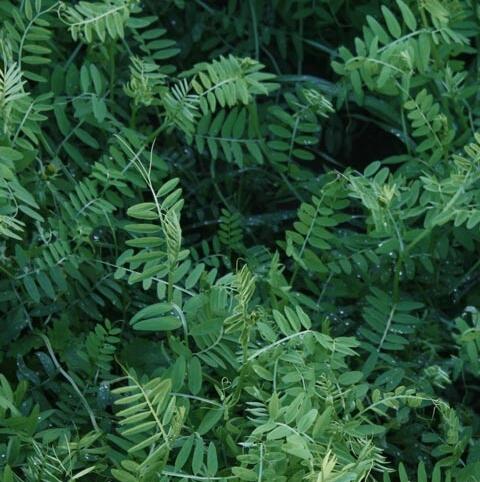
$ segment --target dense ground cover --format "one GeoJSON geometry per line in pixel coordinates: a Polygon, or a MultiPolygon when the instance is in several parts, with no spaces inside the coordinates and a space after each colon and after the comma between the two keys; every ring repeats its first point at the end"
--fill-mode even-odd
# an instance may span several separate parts
{"type": "Polygon", "coordinates": [[[225,1],[199,0],[59,2],[52,0],[0,0],[0,472],[2,481],[294,481],[334,482],[363,481],[473,482],[480,480],[480,313],[480,139],[479,135],[480,5],[476,0],[267,0],[225,1]]]}

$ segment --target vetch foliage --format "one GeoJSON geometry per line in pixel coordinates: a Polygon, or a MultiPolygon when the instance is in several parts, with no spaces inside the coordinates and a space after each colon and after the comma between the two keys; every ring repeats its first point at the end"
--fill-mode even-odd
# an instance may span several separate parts
{"type": "Polygon", "coordinates": [[[478,89],[480,23],[478,3],[465,0],[387,0],[194,1],[112,0],[65,2],[53,0],[0,0],[0,455],[0,480],[7,482],[165,482],[169,481],[472,482],[480,479],[479,389],[480,385],[480,261],[480,111],[478,89]]]}

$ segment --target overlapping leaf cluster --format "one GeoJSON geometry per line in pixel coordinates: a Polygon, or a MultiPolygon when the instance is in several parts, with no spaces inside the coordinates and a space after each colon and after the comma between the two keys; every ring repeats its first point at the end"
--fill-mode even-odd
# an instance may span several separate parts
{"type": "Polygon", "coordinates": [[[480,289],[480,99],[478,95],[480,6],[468,0],[361,0],[135,1],[0,0],[0,477],[3,482],[117,481],[121,482],[190,481],[435,482],[480,480],[480,289]]]}

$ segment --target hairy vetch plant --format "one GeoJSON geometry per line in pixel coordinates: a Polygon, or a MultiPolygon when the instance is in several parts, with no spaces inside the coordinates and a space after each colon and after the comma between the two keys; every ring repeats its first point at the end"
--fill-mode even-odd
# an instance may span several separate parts
{"type": "Polygon", "coordinates": [[[338,482],[480,482],[480,113],[479,80],[480,4],[469,0],[235,0],[97,1],[0,0],[0,480],[7,482],[165,482],[169,481],[338,482]]]}

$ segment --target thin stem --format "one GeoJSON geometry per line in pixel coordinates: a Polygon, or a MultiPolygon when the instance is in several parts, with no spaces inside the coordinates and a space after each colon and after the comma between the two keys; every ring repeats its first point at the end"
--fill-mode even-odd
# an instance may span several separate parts
{"type": "Polygon", "coordinates": [[[380,352],[382,348],[389,331],[393,320],[393,317],[396,311],[396,304],[394,304],[391,309],[386,325],[377,349],[377,352],[380,352]]]}
{"type": "Polygon", "coordinates": [[[216,180],[216,163],[215,159],[212,159],[210,165],[210,172],[213,185],[216,192],[218,196],[225,206],[231,211],[233,211],[232,207],[225,197],[224,196],[220,189],[216,180]]]}
{"type": "MultiPolygon", "coordinates": [[[[95,262],[119,269],[119,268],[123,269],[127,272],[135,274],[139,274],[139,272],[128,268],[104,261],[96,259],[95,262]]],[[[173,286],[175,289],[180,291],[190,296],[194,296],[197,294],[194,292],[189,290],[178,285],[174,284],[173,286]]],[[[153,281],[167,285],[167,281],[160,279],[161,278],[152,277],[153,281]]]]}
{"type": "Polygon", "coordinates": [[[53,363],[57,369],[70,384],[76,392],[80,398],[89,416],[92,425],[95,431],[100,432],[101,431],[98,425],[94,414],[86,399],[75,382],[72,378],[62,367],[58,361],[52,348],[49,339],[44,335],[38,332],[38,334],[43,340],[51,359],[53,363]]]}
{"type": "Polygon", "coordinates": [[[188,348],[188,336],[189,336],[187,322],[184,314],[180,307],[176,304],[174,303],[173,302],[172,307],[177,313],[180,318],[184,332],[185,340],[188,348]]]}
{"type": "Polygon", "coordinates": [[[173,392],[172,391],[171,395],[183,398],[186,398],[199,401],[205,403],[216,406],[220,409],[224,409],[224,406],[218,402],[208,399],[201,397],[183,393],[173,392]]]}
{"type": "Polygon", "coordinates": [[[250,14],[251,12],[252,22],[252,26],[253,34],[255,49],[255,59],[258,60],[259,58],[259,46],[258,29],[256,15],[255,8],[252,0],[249,0],[250,14]]]}
{"type": "Polygon", "coordinates": [[[312,330],[305,330],[288,336],[281,339],[267,346],[266,346],[252,354],[247,360],[249,362],[266,352],[273,348],[282,344],[290,340],[313,332],[312,330]]]}
{"type": "Polygon", "coordinates": [[[385,405],[389,408],[387,404],[388,402],[396,400],[414,399],[416,400],[428,402],[435,403],[435,400],[429,398],[423,397],[416,395],[397,395],[393,396],[383,399],[379,400],[379,401],[372,404],[367,407],[358,414],[358,416],[361,416],[368,411],[371,410],[380,405],[385,405]]]}

